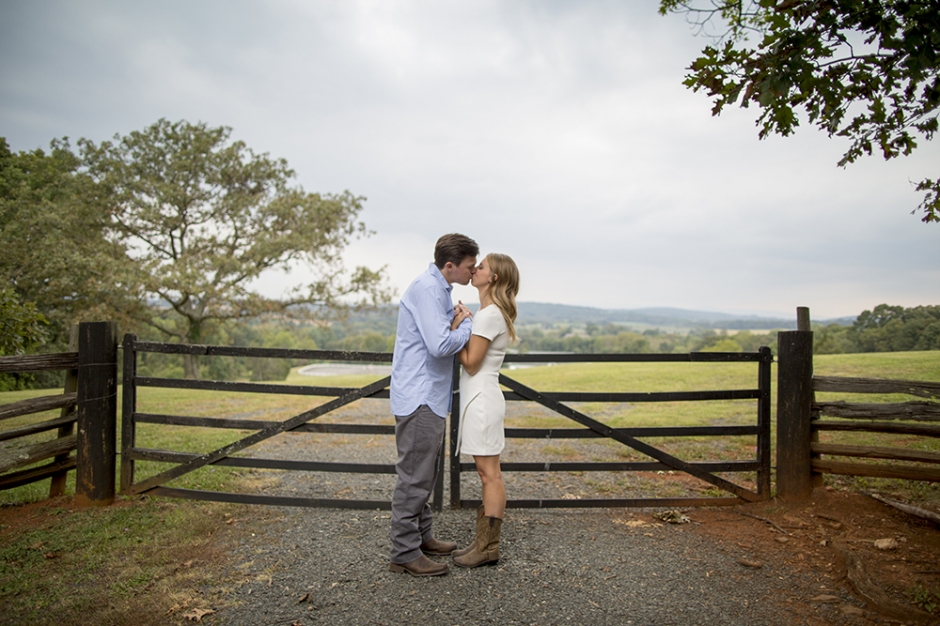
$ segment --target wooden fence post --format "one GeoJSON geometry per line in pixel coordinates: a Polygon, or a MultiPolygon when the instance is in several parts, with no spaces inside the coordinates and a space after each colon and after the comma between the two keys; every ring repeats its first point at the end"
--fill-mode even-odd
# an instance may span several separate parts
{"type": "MultiPolygon", "coordinates": [[[[49,497],[54,498],[64,495],[68,476],[68,469],[53,475],[51,479],[49,497]]],[[[66,370],[63,394],[77,393],[78,379],[78,369],[66,370]]],[[[78,352],[78,324],[72,324],[70,330],[68,348],[68,352],[78,352]]],[[[71,436],[74,430],[74,424],[70,423],[59,428],[58,434],[59,438],[71,436]]],[[[73,406],[64,408],[60,411],[60,417],[65,418],[75,412],[77,408],[73,406]]],[[[54,462],[58,463],[67,461],[69,457],[69,451],[55,457],[54,462]]]]}
{"type": "Polygon", "coordinates": [[[135,345],[138,338],[133,334],[125,334],[123,341],[122,416],[121,436],[122,440],[120,490],[122,494],[128,494],[130,486],[134,483],[135,463],[130,453],[136,444],[136,427],[133,417],[136,407],[137,397],[136,380],[137,355],[135,345]]]}
{"type": "MultiPolygon", "coordinates": [[[[454,369],[452,379],[452,409],[450,415],[450,437],[449,444],[450,474],[450,509],[460,509],[461,487],[460,456],[456,452],[456,448],[460,425],[460,397],[459,388],[460,366],[459,357],[455,355],[454,360],[454,369]]],[[[442,484],[444,477],[443,470],[441,470],[438,484],[442,484]]]]}
{"type": "Polygon", "coordinates": [[[809,329],[809,310],[801,306],[798,310],[798,331],[778,332],[777,441],[777,495],[780,499],[797,502],[811,497],[813,488],[811,464],[811,417],[813,397],[813,364],[812,360],[813,334],[809,329]]]}
{"type": "Polygon", "coordinates": [[[75,503],[79,506],[107,506],[113,502],[115,494],[117,371],[117,324],[113,322],[92,322],[79,324],[79,370],[77,398],[78,422],[75,503]]]}

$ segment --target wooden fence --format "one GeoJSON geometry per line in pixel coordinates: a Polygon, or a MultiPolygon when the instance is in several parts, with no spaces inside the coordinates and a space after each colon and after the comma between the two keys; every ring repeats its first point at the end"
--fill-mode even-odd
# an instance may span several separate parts
{"type": "MultiPolygon", "coordinates": [[[[933,481],[940,481],[940,453],[899,447],[885,447],[818,442],[818,433],[823,431],[885,433],[932,438],[940,437],[940,402],[910,401],[899,403],[864,403],[840,401],[812,402],[810,451],[812,471],[821,473],[933,481]],[[868,458],[919,463],[918,465],[874,464],[822,458],[827,457],[868,458]]],[[[813,391],[861,394],[874,394],[895,393],[940,400],[940,383],[916,381],[834,377],[813,377],[813,391]]]]}
{"type": "Polygon", "coordinates": [[[940,402],[940,383],[903,380],[813,376],[812,359],[813,333],[809,331],[808,310],[801,310],[798,316],[798,330],[778,333],[777,495],[784,499],[802,500],[808,498],[824,473],[940,482],[940,453],[915,449],[898,445],[890,447],[818,441],[820,432],[866,433],[882,433],[923,438],[940,438],[940,402]],[[849,402],[844,400],[816,401],[815,392],[831,392],[853,394],[901,394],[927,399],[885,403],[849,402]],[[888,463],[861,462],[847,459],[879,459],[888,463]]]}
{"type": "Polygon", "coordinates": [[[51,354],[0,357],[0,373],[67,370],[63,393],[23,400],[0,407],[0,421],[57,410],[61,413],[55,418],[17,426],[0,433],[0,489],[7,489],[51,478],[50,498],[64,494],[68,471],[76,471],[76,503],[82,506],[111,504],[115,494],[115,442],[117,377],[116,324],[111,322],[91,322],[72,327],[68,352],[51,354]],[[37,441],[37,436],[56,430],[56,438],[37,441]]]}
{"type": "MultiPolygon", "coordinates": [[[[826,431],[883,433],[930,438],[940,436],[940,382],[825,377],[813,377],[812,340],[807,309],[798,309],[798,330],[778,333],[777,478],[777,496],[783,499],[807,499],[823,473],[940,481],[940,453],[901,447],[888,447],[819,441],[819,433],[826,431]],[[839,401],[816,402],[815,392],[905,394],[921,399],[881,404],[839,401]],[[879,459],[877,463],[861,462],[857,459],[879,459]]],[[[67,370],[64,392],[0,406],[0,422],[59,409],[59,417],[21,424],[0,433],[0,490],[51,478],[50,496],[63,494],[68,471],[76,471],[76,503],[80,505],[106,505],[114,500],[116,469],[117,327],[113,322],[80,323],[66,353],[0,357],[0,373],[67,370]],[[38,441],[36,436],[55,430],[56,438],[38,441]]],[[[387,397],[384,380],[361,390],[341,390],[357,397],[387,397]]],[[[314,425],[300,424],[312,418],[303,414],[286,426],[314,431],[314,425]]],[[[197,458],[200,463],[213,463],[226,456],[224,449],[217,458],[197,458]]],[[[290,351],[267,350],[264,356],[280,356],[290,351]]],[[[135,454],[125,451],[124,464],[132,462],[135,454]]],[[[224,383],[227,387],[258,386],[245,383],[224,383]]],[[[199,383],[180,381],[172,386],[188,387],[199,383]]],[[[125,445],[134,439],[132,433],[125,432],[125,445]]],[[[625,433],[599,433],[617,438],[625,433]]],[[[761,482],[760,494],[765,494],[765,477],[761,482]]],[[[542,394],[550,405],[557,400],[542,394]]],[[[438,490],[435,500],[440,502],[442,494],[438,490]]],[[[165,348],[178,353],[181,347],[165,348]]],[[[310,392],[292,389],[291,393],[310,392]]]]}

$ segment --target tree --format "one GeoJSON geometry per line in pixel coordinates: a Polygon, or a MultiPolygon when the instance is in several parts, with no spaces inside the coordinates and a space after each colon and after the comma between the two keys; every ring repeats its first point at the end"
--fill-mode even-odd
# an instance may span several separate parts
{"type": "MultiPolygon", "coordinates": [[[[13,290],[0,288],[0,356],[23,354],[44,342],[47,335],[47,321],[32,303],[21,302],[13,290]]],[[[5,391],[25,388],[33,378],[31,374],[3,373],[0,377],[0,391],[5,391]]]]}
{"type": "Polygon", "coordinates": [[[47,322],[43,316],[36,308],[34,304],[20,301],[12,289],[0,289],[0,356],[25,354],[28,350],[44,342],[46,338],[46,328],[47,322]]]}
{"type": "Polygon", "coordinates": [[[75,322],[113,316],[116,312],[131,311],[137,304],[127,294],[119,262],[124,253],[123,246],[104,237],[109,215],[95,202],[94,182],[79,172],[81,161],[72,153],[67,139],[54,141],[48,154],[40,150],[12,154],[4,138],[0,139],[0,289],[10,289],[17,299],[34,307],[48,320],[47,337],[49,345],[61,348],[67,343],[69,325],[75,322]]]}
{"type": "MultiPolygon", "coordinates": [[[[360,267],[347,274],[340,255],[351,239],[369,234],[358,218],[364,200],[347,192],[338,195],[309,193],[290,183],[295,174],[284,161],[255,153],[241,141],[230,141],[231,128],[161,120],[149,127],[98,145],[88,140],[79,140],[83,169],[97,185],[98,197],[111,219],[107,227],[109,240],[127,246],[132,291],[140,302],[159,303],[138,312],[140,321],[175,339],[200,344],[209,326],[220,321],[243,319],[275,313],[311,314],[319,308],[381,303],[388,299],[382,272],[360,267]],[[314,276],[313,282],[278,299],[260,295],[251,285],[267,270],[292,268],[298,262],[309,266],[314,276]]],[[[185,377],[198,379],[199,371],[194,356],[184,357],[185,377]]]]}
{"type": "MultiPolygon", "coordinates": [[[[809,121],[832,136],[846,137],[852,142],[838,164],[843,166],[878,150],[886,160],[911,153],[917,146],[917,135],[931,141],[938,128],[938,108],[940,104],[940,3],[936,0],[795,0],[744,2],[737,0],[712,0],[705,6],[704,0],[661,0],[660,13],[684,13],[703,32],[713,35],[717,44],[705,47],[701,56],[693,62],[684,84],[696,91],[705,90],[714,100],[713,115],[719,115],[726,105],[757,105],[761,110],[757,123],[761,139],[772,133],[788,136],[800,125],[797,109],[803,109],[809,121]]],[[[914,213],[922,209],[924,222],[940,222],[940,178],[919,180],[916,189],[926,194],[914,213]]]]}
{"type": "Polygon", "coordinates": [[[852,338],[851,331],[851,327],[844,326],[839,324],[831,324],[826,326],[818,326],[814,328],[813,349],[814,354],[838,354],[858,352],[859,348],[852,338]]]}
{"type": "Polygon", "coordinates": [[[858,317],[851,328],[851,335],[861,352],[928,350],[937,348],[936,338],[940,331],[940,306],[919,306],[909,308],[880,304],[870,311],[865,309],[858,317]]]}

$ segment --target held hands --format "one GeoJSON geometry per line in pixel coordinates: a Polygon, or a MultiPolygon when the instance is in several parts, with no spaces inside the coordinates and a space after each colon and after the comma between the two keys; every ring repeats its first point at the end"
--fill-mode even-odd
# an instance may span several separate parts
{"type": "Polygon", "coordinates": [[[465,319],[472,318],[472,314],[468,308],[459,300],[454,309],[454,318],[451,325],[451,330],[455,330],[465,319]]]}

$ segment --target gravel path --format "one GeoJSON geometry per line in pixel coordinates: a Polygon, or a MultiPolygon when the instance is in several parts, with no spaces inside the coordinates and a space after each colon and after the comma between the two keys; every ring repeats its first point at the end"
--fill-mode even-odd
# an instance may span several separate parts
{"type": "MultiPolygon", "coordinates": [[[[433,624],[606,624],[715,625],[791,624],[798,620],[774,602],[812,588],[812,580],[768,563],[756,570],[741,566],[736,557],[709,544],[686,525],[656,524],[648,513],[616,511],[509,511],[501,544],[502,558],[497,566],[465,570],[452,566],[448,576],[420,579],[388,572],[388,512],[320,510],[273,510],[264,530],[245,540],[233,554],[232,566],[240,581],[226,596],[228,605],[204,621],[213,624],[265,625],[282,624],[321,624],[383,625],[410,622],[433,624]]],[[[470,540],[471,512],[446,510],[436,516],[435,528],[439,537],[470,540]]]]}
{"type": "MultiPolygon", "coordinates": [[[[754,569],[739,564],[740,550],[728,552],[697,534],[693,526],[660,523],[645,509],[508,510],[501,543],[502,558],[497,566],[465,570],[452,565],[448,576],[420,579],[388,572],[389,511],[376,511],[255,507],[257,532],[242,539],[231,555],[229,575],[234,584],[214,594],[223,605],[201,621],[208,624],[271,625],[349,624],[374,626],[406,623],[464,625],[489,623],[531,625],[578,624],[735,625],[804,623],[781,604],[785,600],[821,593],[814,577],[771,562],[754,569]]],[[[388,437],[289,434],[265,444],[256,455],[379,463],[394,461],[394,440],[388,437]]],[[[284,473],[263,491],[315,497],[389,499],[395,476],[284,473]]],[[[582,476],[547,477],[541,473],[506,475],[510,497],[555,497],[585,489],[582,476]]],[[[473,511],[445,510],[435,515],[435,536],[465,544],[471,540],[473,511]]],[[[362,423],[364,413],[376,420],[389,420],[386,402],[358,403],[355,422],[362,423]]],[[[476,476],[466,476],[464,497],[479,497],[476,476]]],[[[506,449],[519,460],[527,454],[520,446],[506,449]]]]}

